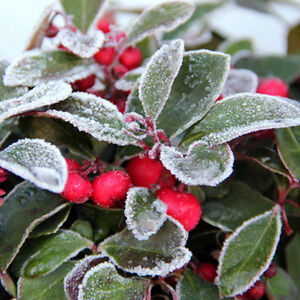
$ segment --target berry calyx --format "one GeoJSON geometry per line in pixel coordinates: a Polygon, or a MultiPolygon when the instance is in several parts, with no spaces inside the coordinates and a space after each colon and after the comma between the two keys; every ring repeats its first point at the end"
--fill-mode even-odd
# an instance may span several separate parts
{"type": "Polygon", "coordinates": [[[93,190],[92,197],[92,201],[99,206],[109,208],[114,207],[118,202],[126,197],[127,192],[131,185],[131,181],[129,177],[125,172],[117,170],[113,170],[115,171],[110,171],[102,174],[95,179],[92,184],[93,190]]]}
{"type": "Polygon", "coordinates": [[[100,19],[97,23],[97,28],[104,33],[109,33],[110,31],[110,26],[111,24],[109,19],[104,17],[100,19]]]}
{"type": "Polygon", "coordinates": [[[214,282],[216,277],[217,277],[217,271],[216,266],[210,263],[203,263],[197,268],[196,273],[203,279],[210,282],[214,282]]]}
{"type": "Polygon", "coordinates": [[[92,186],[90,182],[87,178],[83,177],[78,173],[73,171],[68,174],[68,178],[63,192],[62,195],[67,201],[75,203],[83,203],[87,201],[90,197],[92,193],[92,186]]]}
{"type": "Polygon", "coordinates": [[[289,95],[289,88],[287,84],[285,82],[278,78],[272,78],[268,79],[262,80],[257,89],[257,93],[270,95],[275,96],[288,97],[289,95]]]}
{"type": "Polygon", "coordinates": [[[141,52],[138,48],[134,47],[127,47],[120,56],[119,59],[120,63],[121,63],[130,70],[136,68],[141,64],[142,60],[142,56],[141,52]]]}
{"type": "Polygon", "coordinates": [[[116,53],[116,51],[114,47],[107,47],[99,50],[94,56],[95,61],[100,64],[105,65],[110,65],[113,61],[115,57],[116,53]]]}
{"type": "Polygon", "coordinates": [[[153,159],[152,159],[147,156],[141,159],[139,156],[132,158],[127,165],[126,170],[130,177],[134,186],[145,187],[149,188],[158,181],[161,175],[163,170],[163,166],[160,161],[153,159]]]}
{"type": "Polygon", "coordinates": [[[69,173],[73,171],[79,171],[81,167],[81,166],[78,162],[73,159],[67,158],[66,160],[68,171],[69,173]]]}
{"type": "Polygon", "coordinates": [[[81,91],[85,91],[90,88],[95,84],[95,80],[96,78],[94,74],[92,74],[87,77],[76,81],[74,83],[75,88],[81,91]]]}
{"type": "Polygon", "coordinates": [[[255,283],[247,292],[247,296],[248,296],[254,299],[258,299],[262,298],[265,292],[265,284],[261,281],[260,280],[256,282],[255,283]]]}
{"type": "Polygon", "coordinates": [[[277,267],[272,263],[271,263],[268,269],[264,272],[263,276],[267,278],[271,278],[275,276],[277,273],[277,267]]]}
{"type": "Polygon", "coordinates": [[[201,217],[202,211],[200,204],[197,198],[193,194],[185,192],[178,192],[170,188],[165,188],[158,191],[157,194],[158,198],[162,201],[168,206],[167,213],[169,215],[180,222],[184,227],[186,231],[190,231],[195,228],[199,221],[201,217]]]}

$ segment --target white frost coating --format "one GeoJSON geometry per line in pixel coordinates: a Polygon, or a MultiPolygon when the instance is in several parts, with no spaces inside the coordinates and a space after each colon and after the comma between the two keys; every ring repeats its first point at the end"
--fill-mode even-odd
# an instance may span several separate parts
{"type": "Polygon", "coordinates": [[[221,93],[222,96],[225,97],[236,94],[241,93],[255,93],[257,89],[258,83],[258,76],[252,71],[244,69],[233,69],[231,70],[230,70],[221,93]]]}
{"type": "Polygon", "coordinates": [[[100,48],[103,44],[105,39],[104,35],[101,31],[97,30],[98,31],[93,31],[91,35],[82,34],[80,31],[73,32],[68,29],[61,29],[57,37],[61,44],[67,48],[73,53],[78,56],[82,58],[91,58],[100,48]]]}
{"type": "Polygon", "coordinates": [[[67,165],[65,160],[58,149],[58,148],[40,139],[22,139],[6,148],[6,149],[0,152],[0,166],[21,177],[32,182],[41,188],[57,193],[61,193],[64,189],[67,178],[67,165]]]}
{"type": "Polygon", "coordinates": [[[106,100],[91,94],[76,92],[78,93],[73,93],[69,99],[61,104],[58,108],[46,111],[46,113],[52,116],[60,118],[67,122],[69,122],[81,131],[88,133],[98,140],[121,145],[136,144],[136,139],[127,133],[133,124],[126,123],[122,114],[120,113],[115,105],[106,100]]]}
{"type": "Polygon", "coordinates": [[[0,122],[2,122],[6,119],[12,116],[32,110],[48,105],[54,104],[61,101],[66,99],[72,93],[72,89],[70,85],[62,81],[51,81],[45,84],[42,84],[34,88],[20,97],[7,100],[0,102],[0,122]]]}
{"type": "Polygon", "coordinates": [[[127,34],[127,42],[130,44],[134,44],[139,41],[150,35],[154,34],[158,32],[167,32],[172,30],[184,23],[191,17],[195,9],[195,6],[193,2],[188,0],[170,0],[168,1],[162,1],[161,3],[151,6],[147,7],[131,25],[128,33],[127,34]],[[166,14],[169,19],[166,20],[161,17],[166,14]],[[166,11],[170,10],[171,7],[173,13],[167,13],[166,11]],[[148,25],[144,26],[145,22],[148,25]]]}
{"type": "Polygon", "coordinates": [[[165,145],[162,145],[160,159],[164,166],[183,183],[190,185],[200,185],[215,186],[227,178],[232,172],[234,157],[229,145],[225,144],[218,148],[214,149],[210,149],[207,143],[197,141],[190,145],[186,157],[174,147],[169,147],[165,145]]]}
{"type": "Polygon", "coordinates": [[[117,81],[116,80],[115,86],[117,89],[125,91],[131,91],[135,87],[136,83],[139,79],[142,73],[144,72],[145,68],[146,67],[142,66],[138,68],[137,68],[126,73],[122,78],[117,81]]]}
{"type": "Polygon", "coordinates": [[[126,201],[124,214],[126,218],[126,223],[129,230],[131,230],[136,239],[141,240],[146,240],[152,235],[156,233],[161,227],[165,221],[167,217],[166,210],[167,212],[167,205],[158,199],[153,195],[150,194],[150,190],[146,188],[135,187],[128,190],[126,201]]]}
{"type": "Polygon", "coordinates": [[[20,85],[25,86],[33,86],[51,81],[63,80],[70,83],[86,77],[91,74],[96,72],[98,68],[96,64],[86,60],[79,60],[74,62],[74,59],[71,61],[66,58],[66,64],[57,63],[56,60],[57,55],[61,60],[63,55],[65,57],[72,55],[74,55],[61,50],[49,51],[31,50],[14,60],[7,68],[3,79],[5,85],[10,86],[20,85]]]}
{"type": "Polygon", "coordinates": [[[184,44],[183,40],[179,39],[171,42],[170,45],[164,45],[153,55],[147,64],[144,72],[141,77],[139,88],[139,97],[142,103],[144,109],[147,115],[152,117],[153,120],[156,120],[163,108],[170,94],[173,83],[179,71],[182,64],[184,51],[184,44]]]}
{"type": "Polygon", "coordinates": [[[231,234],[224,242],[220,255],[219,259],[219,263],[217,271],[217,276],[215,280],[215,285],[220,285],[220,278],[222,270],[222,266],[224,261],[224,257],[227,249],[237,236],[243,230],[250,224],[267,217],[273,214],[276,214],[275,219],[276,217],[277,233],[276,237],[274,243],[269,256],[267,260],[263,266],[257,271],[257,273],[247,285],[241,288],[236,289],[236,291],[230,295],[225,295],[228,297],[232,297],[237,295],[242,294],[248,290],[262,275],[268,268],[272,261],[276,251],[278,243],[279,243],[282,225],[280,214],[281,209],[277,204],[273,209],[273,210],[265,212],[265,213],[252,218],[246,221],[231,234]]]}

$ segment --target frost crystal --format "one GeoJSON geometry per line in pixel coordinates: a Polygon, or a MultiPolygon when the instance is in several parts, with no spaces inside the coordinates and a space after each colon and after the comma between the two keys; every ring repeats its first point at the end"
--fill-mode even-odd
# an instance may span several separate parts
{"type": "Polygon", "coordinates": [[[151,193],[149,189],[145,188],[137,188],[132,188],[128,191],[127,196],[125,209],[126,223],[129,230],[131,230],[135,237],[139,240],[147,240],[150,236],[154,234],[158,231],[165,221],[167,217],[166,213],[167,207],[164,203],[159,200],[155,195],[151,193]]]}
{"type": "Polygon", "coordinates": [[[172,85],[179,71],[183,60],[184,46],[184,42],[181,40],[174,40],[169,45],[165,45],[155,53],[147,64],[145,72],[142,74],[139,89],[139,97],[147,115],[152,117],[155,121],[162,110],[168,98],[171,91],[172,85]]]}
{"type": "Polygon", "coordinates": [[[251,93],[255,93],[257,89],[258,83],[258,79],[257,75],[253,72],[249,70],[243,69],[234,69],[229,71],[228,77],[226,79],[225,84],[222,90],[221,94],[224,98],[225,97],[240,93],[244,93],[248,92],[251,93]]]}
{"type": "Polygon", "coordinates": [[[49,110],[45,113],[62,119],[65,121],[69,122],[80,130],[90,134],[100,141],[105,141],[120,145],[137,144],[136,140],[130,133],[130,125],[124,121],[123,115],[118,111],[117,107],[108,101],[99,97],[97,97],[91,94],[83,93],[77,92],[79,93],[74,93],[65,101],[55,106],[55,109],[49,110]]]}
{"type": "Polygon", "coordinates": [[[69,49],[73,53],[83,58],[91,58],[100,48],[104,42],[104,34],[100,31],[94,31],[91,35],[87,35],[83,34],[79,31],[73,32],[68,29],[62,29],[59,33],[58,38],[62,45],[69,49]]]}
{"type": "Polygon", "coordinates": [[[42,188],[54,192],[59,193],[63,191],[67,178],[67,166],[65,160],[57,148],[49,143],[39,139],[22,139],[0,152],[0,165],[1,167],[10,171],[23,178],[32,182],[42,188]]]}
{"type": "Polygon", "coordinates": [[[117,81],[115,85],[117,89],[125,91],[128,91],[133,90],[142,73],[143,73],[145,69],[142,65],[142,67],[137,68],[126,73],[122,78],[117,81]]]}
{"type": "Polygon", "coordinates": [[[213,149],[210,148],[207,143],[199,142],[194,142],[189,148],[187,155],[185,156],[174,148],[163,145],[161,149],[161,160],[164,166],[183,183],[190,185],[200,185],[215,186],[227,178],[232,173],[232,169],[234,158],[231,149],[227,144],[221,145],[213,149]]]}
{"type": "Polygon", "coordinates": [[[67,98],[71,94],[72,90],[70,85],[62,81],[53,81],[45,84],[42,84],[34,88],[20,97],[7,100],[0,102],[0,122],[2,122],[6,119],[12,116],[42,107],[46,105],[54,104],[63,100],[67,98]]]}

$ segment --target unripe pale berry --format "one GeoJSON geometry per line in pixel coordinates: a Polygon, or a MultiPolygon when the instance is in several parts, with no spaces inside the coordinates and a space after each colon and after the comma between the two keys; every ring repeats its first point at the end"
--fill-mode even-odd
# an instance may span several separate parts
{"type": "Polygon", "coordinates": [[[262,81],[259,85],[257,89],[257,93],[270,95],[275,96],[288,97],[289,95],[289,88],[287,84],[285,82],[278,78],[269,78],[271,79],[266,79],[262,81]]]}
{"type": "Polygon", "coordinates": [[[81,176],[79,173],[75,172],[71,172],[68,174],[68,178],[63,192],[62,195],[67,201],[77,203],[83,203],[87,201],[90,197],[92,193],[92,186],[90,182],[87,178],[81,176]]]}
{"type": "Polygon", "coordinates": [[[94,74],[92,74],[87,77],[76,81],[74,83],[75,87],[79,89],[81,91],[85,91],[90,88],[95,84],[95,78],[96,78],[94,74]]]}
{"type": "Polygon", "coordinates": [[[79,171],[81,167],[81,166],[78,162],[73,159],[67,158],[66,160],[68,171],[69,173],[73,171],[79,171]]]}
{"type": "Polygon", "coordinates": [[[271,278],[275,276],[277,272],[277,268],[272,262],[269,267],[265,272],[263,275],[265,276],[263,277],[270,278],[271,278]]]}
{"type": "Polygon", "coordinates": [[[97,28],[103,32],[103,33],[107,33],[110,32],[110,26],[111,24],[109,19],[104,17],[100,19],[97,23],[97,28]]]}
{"type": "Polygon", "coordinates": [[[202,211],[200,204],[197,198],[193,194],[185,192],[178,192],[170,188],[165,188],[158,191],[157,194],[158,198],[162,201],[168,206],[167,213],[169,215],[180,222],[184,227],[187,231],[191,231],[198,223],[201,217],[202,211]]]}
{"type": "Polygon", "coordinates": [[[210,263],[203,263],[198,267],[196,271],[199,276],[203,279],[210,282],[214,282],[217,275],[217,271],[216,266],[210,263]]]}
{"type": "Polygon", "coordinates": [[[122,54],[120,55],[119,60],[122,64],[130,70],[136,68],[141,64],[142,60],[142,56],[141,52],[138,48],[132,47],[128,47],[128,48],[124,50],[122,54]]]}
{"type": "Polygon", "coordinates": [[[127,165],[126,170],[130,177],[132,182],[135,186],[145,187],[149,188],[158,181],[161,175],[163,170],[163,166],[160,161],[158,161],[154,159],[152,159],[147,156],[141,159],[138,155],[137,157],[132,158],[127,165]]]}
{"type": "Polygon", "coordinates": [[[262,298],[265,292],[265,284],[261,281],[259,280],[247,291],[247,295],[252,298],[254,299],[258,299],[262,298]]]}
{"type": "Polygon", "coordinates": [[[99,50],[94,56],[95,61],[100,64],[105,65],[110,65],[113,61],[115,57],[116,53],[116,51],[114,47],[107,47],[99,50]]]}
{"type": "Polygon", "coordinates": [[[95,179],[92,184],[93,188],[92,201],[99,206],[104,207],[110,208],[115,206],[118,202],[126,197],[127,192],[131,185],[131,181],[128,175],[122,171],[114,170],[115,171],[110,171],[102,174],[95,179]]]}

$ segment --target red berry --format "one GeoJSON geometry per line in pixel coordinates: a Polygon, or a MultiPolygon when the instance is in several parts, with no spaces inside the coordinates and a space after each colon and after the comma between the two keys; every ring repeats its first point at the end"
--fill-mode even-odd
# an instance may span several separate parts
{"type": "Polygon", "coordinates": [[[272,79],[267,79],[262,81],[259,85],[257,91],[257,93],[270,95],[275,96],[288,97],[289,95],[289,88],[287,84],[283,81],[278,78],[270,78],[272,79]]]}
{"type": "Polygon", "coordinates": [[[104,17],[100,19],[97,24],[97,28],[103,32],[103,33],[107,33],[110,32],[110,26],[111,24],[109,19],[104,17]]]}
{"type": "Polygon", "coordinates": [[[127,165],[126,170],[130,177],[132,181],[133,185],[137,186],[150,188],[150,187],[158,181],[161,175],[163,170],[163,166],[160,161],[158,161],[154,159],[152,159],[147,156],[141,159],[138,155],[137,157],[132,158],[127,165]]]}
{"type": "Polygon", "coordinates": [[[217,97],[216,102],[222,100],[223,98],[224,97],[220,94],[218,98],[217,97]]]}
{"type": "Polygon", "coordinates": [[[141,64],[142,60],[142,55],[139,49],[134,47],[128,47],[128,48],[124,50],[122,54],[120,55],[119,60],[122,64],[130,70],[136,68],[141,64]]]}
{"type": "Polygon", "coordinates": [[[89,180],[88,179],[83,177],[76,172],[70,172],[68,175],[67,184],[66,182],[65,188],[62,194],[62,195],[67,201],[77,203],[83,203],[87,201],[90,197],[92,193],[92,186],[89,180]]]}
{"type": "Polygon", "coordinates": [[[87,77],[76,81],[74,83],[77,88],[82,91],[85,91],[90,88],[95,84],[95,78],[96,78],[94,74],[92,74],[87,77]]]}
{"type": "Polygon", "coordinates": [[[258,299],[262,298],[265,292],[265,284],[261,281],[259,280],[247,291],[247,295],[252,298],[254,299],[258,299]]]}
{"type": "Polygon", "coordinates": [[[114,100],[115,105],[117,106],[119,111],[123,114],[125,112],[126,104],[125,100],[121,99],[118,99],[114,100]]]}
{"type": "Polygon", "coordinates": [[[6,192],[2,189],[0,187],[0,197],[6,194],[6,192]]]}
{"type": "Polygon", "coordinates": [[[127,192],[131,185],[131,181],[128,175],[122,171],[114,170],[115,171],[110,171],[102,174],[95,179],[92,184],[93,188],[92,201],[99,206],[109,208],[115,206],[115,204],[126,197],[127,192]]]}
{"type": "Polygon", "coordinates": [[[116,65],[113,67],[113,71],[116,77],[119,78],[123,77],[128,71],[128,69],[124,66],[120,64],[117,64],[119,65],[116,65]]]}
{"type": "Polygon", "coordinates": [[[59,31],[58,27],[54,26],[56,25],[50,24],[47,29],[45,33],[45,35],[49,38],[54,38],[57,34],[59,31]]]}
{"type": "Polygon", "coordinates": [[[197,274],[203,279],[210,282],[214,282],[217,275],[217,271],[216,266],[210,263],[203,263],[202,265],[197,268],[197,274]]]}
{"type": "Polygon", "coordinates": [[[123,39],[126,38],[126,33],[124,32],[120,32],[118,33],[117,33],[115,38],[117,42],[118,42],[123,39]]]}
{"type": "Polygon", "coordinates": [[[164,169],[162,173],[161,178],[159,180],[159,185],[160,189],[167,188],[165,187],[173,188],[175,184],[176,180],[176,177],[168,170],[164,169]]]}
{"type": "Polygon", "coordinates": [[[69,173],[73,171],[79,171],[81,167],[81,165],[76,161],[72,159],[68,158],[67,157],[66,161],[68,169],[68,171],[69,173]]]}
{"type": "Polygon", "coordinates": [[[185,192],[178,192],[170,188],[165,188],[158,191],[157,195],[160,200],[167,204],[168,208],[166,213],[180,222],[184,227],[187,231],[191,231],[198,223],[200,219],[202,211],[200,204],[197,198],[192,194],[185,192]]]}
{"type": "Polygon", "coordinates": [[[263,275],[265,276],[263,277],[270,278],[271,278],[275,276],[277,272],[277,268],[272,262],[269,267],[265,272],[263,275]]]}
{"type": "Polygon", "coordinates": [[[98,51],[94,56],[94,60],[95,59],[97,63],[104,65],[110,65],[113,61],[115,57],[116,53],[116,51],[114,47],[106,47],[108,48],[103,48],[98,51]]]}
{"type": "Polygon", "coordinates": [[[7,176],[9,172],[6,170],[2,168],[0,168],[0,176],[7,176]]]}
{"type": "Polygon", "coordinates": [[[243,295],[238,295],[234,298],[237,300],[251,300],[251,298],[246,294],[241,294],[243,295]]]}
{"type": "Polygon", "coordinates": [[[59,44],[58,46],[58,50],[59,49],[70,52],[70,50],[66,47],[61,44],[59,44]]]}

